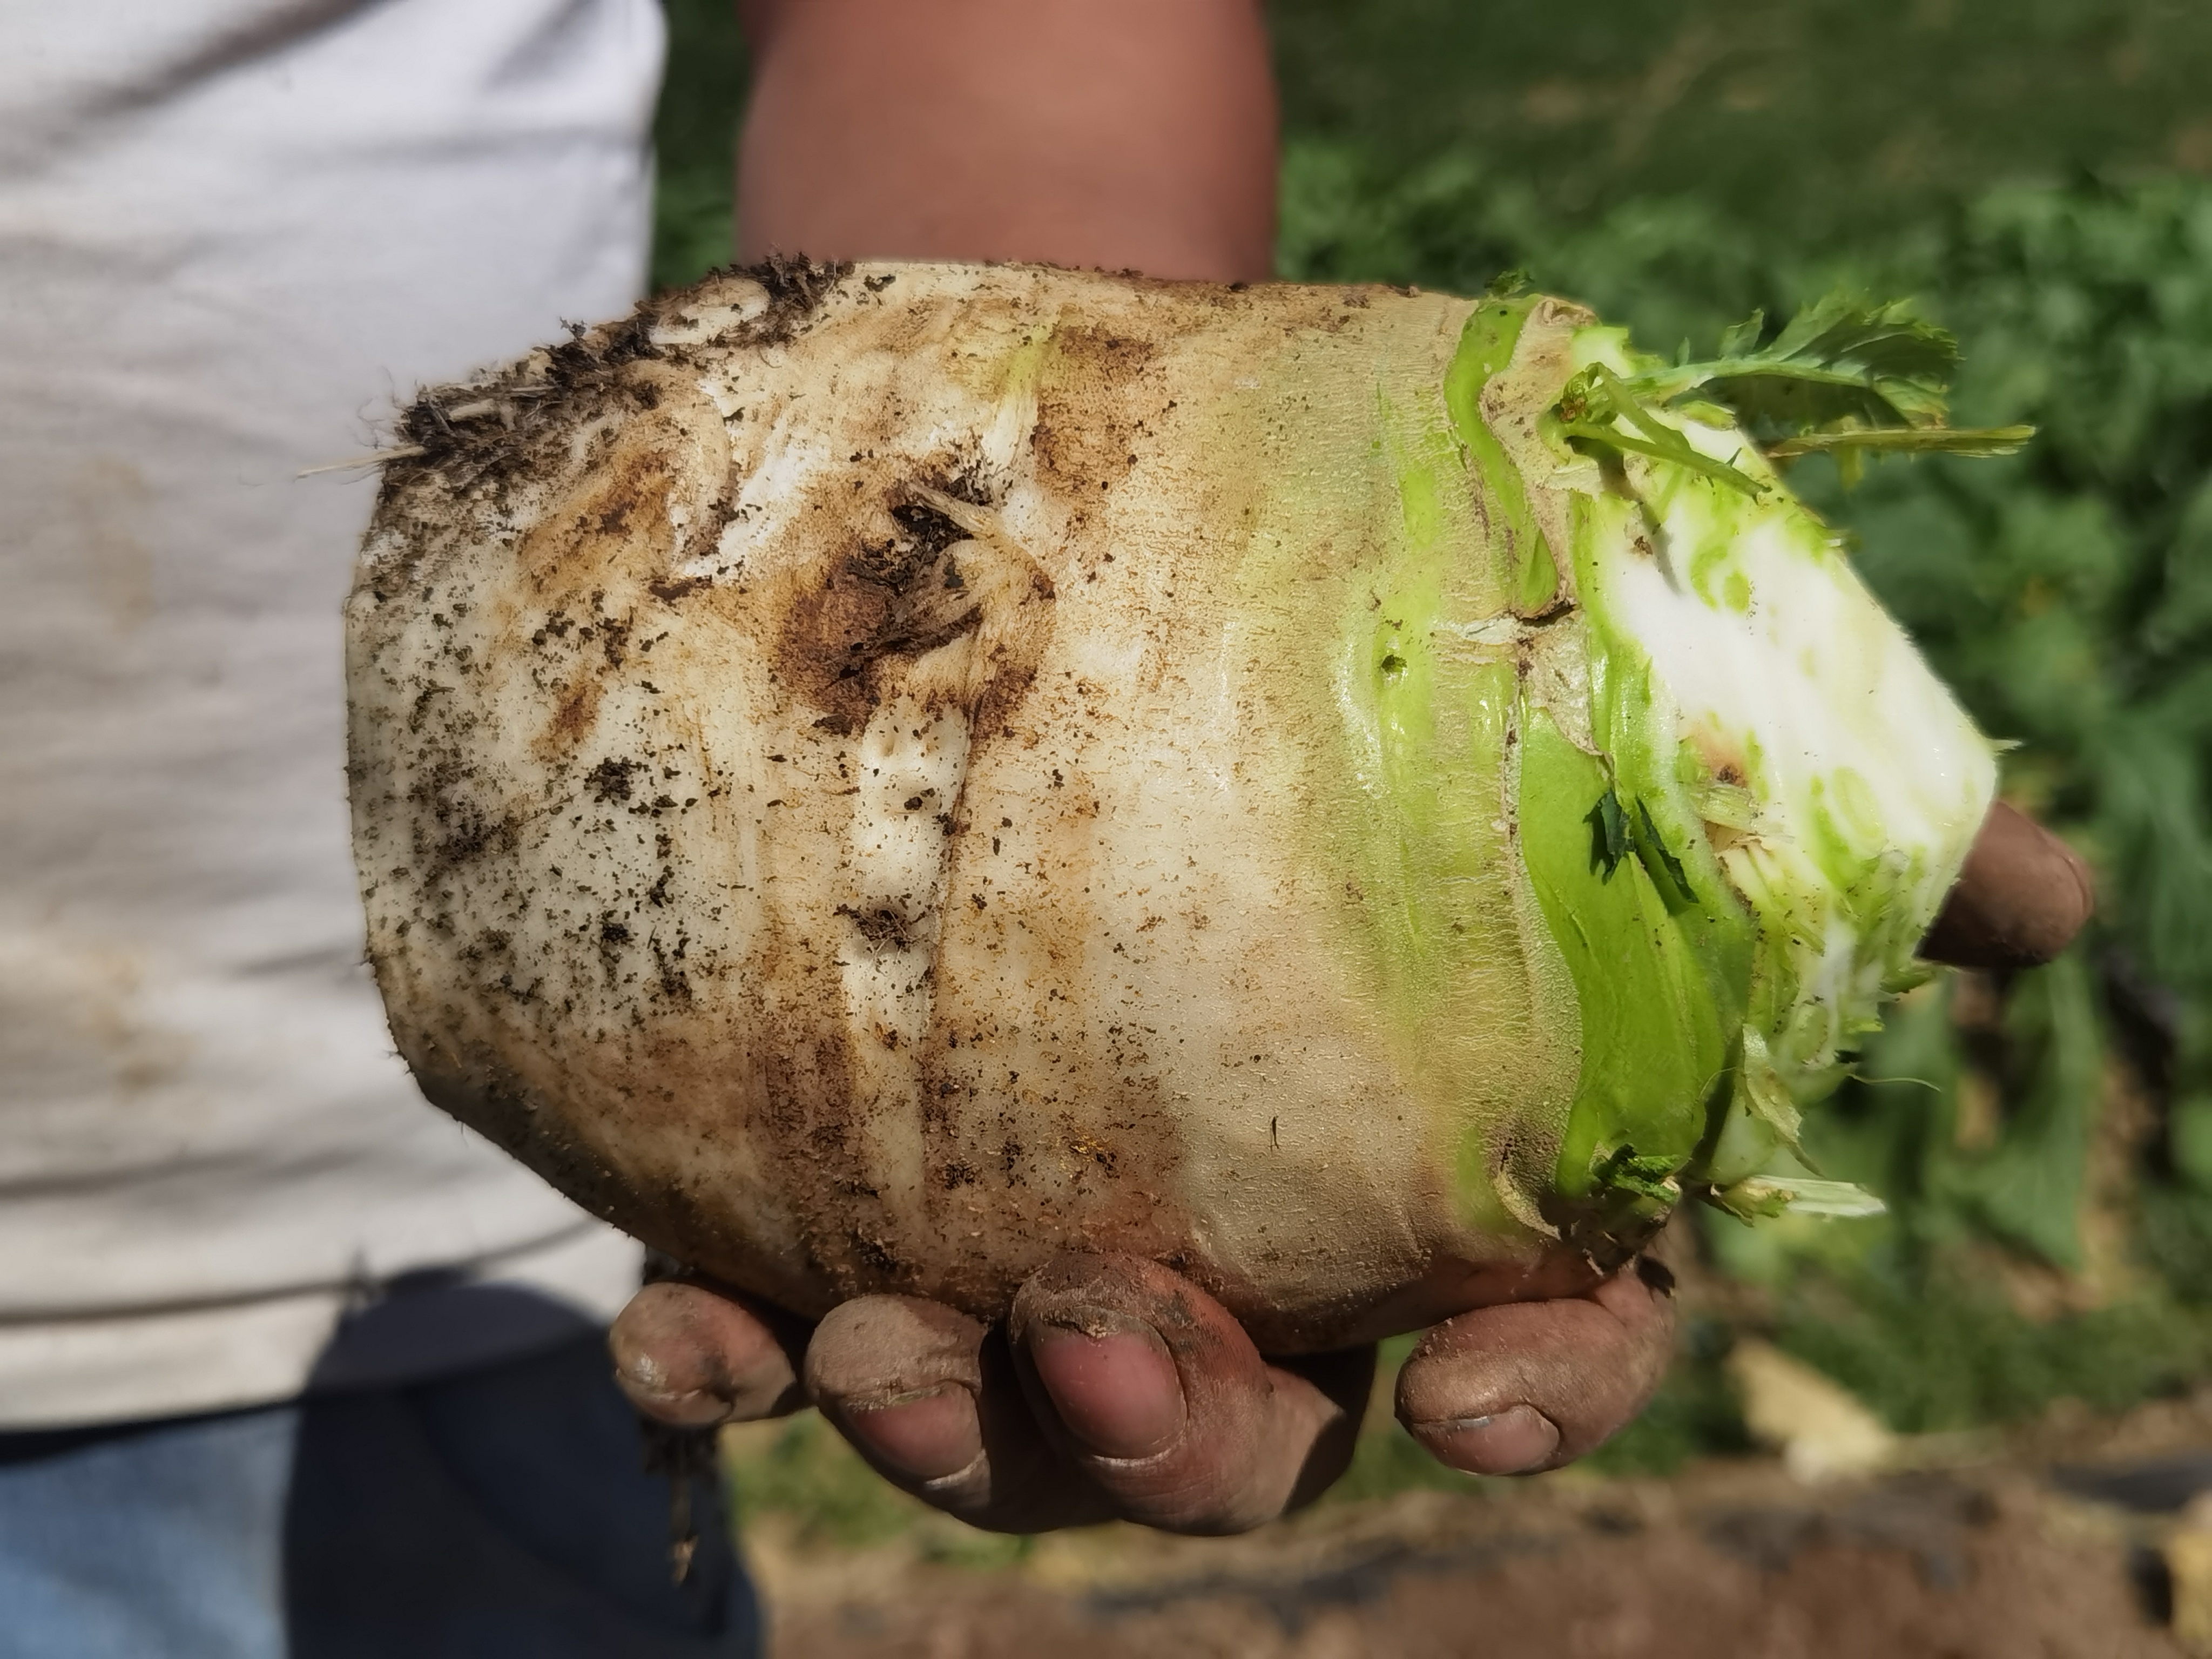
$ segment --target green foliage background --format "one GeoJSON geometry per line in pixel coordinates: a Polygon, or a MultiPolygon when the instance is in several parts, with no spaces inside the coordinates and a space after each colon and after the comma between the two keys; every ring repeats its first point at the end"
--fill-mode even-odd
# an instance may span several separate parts
{"type": "MultiPolygon", "coordinates": [[[[1847,494],[1826,461],[1801,463],[1792,482],[1854,538],[1861,569],[1990,732],[2013,741],[2005,787],[2089,854],[2102,883],[2104,913],[2063,963],[2006,986],[1944,981],[1902,1006],[1809,1142],[1826,1171],[1881,1192],[1893,1208],[1881,1222],[1703,1226],[1722,1289],[1686,1327],[1682,1364],[1650,1414],[1602,1456],[1616,1468],[1653,1469],[1742,1440],[1717,1364],[1735,1331],[1752,1326],[1848,1383],[1904,1431],[1954,1430],[2027,1417],[2063,1395],[2113,1410],[2212,1372],[2212,9],[2194,0],[1799,0],[1749,8],[1698,0],[1591,0],[1582,7],[1472,7],[1459,0],[1277,0],[1272,8],[1286,120],[1279,265],[1293,278],[1389,280],[1472,293],[1509,268],[1629,324],[1648,347],[1711,346],[1721,328],[1759,307],[1777,319],[1839,283],[1917,301],[1962,338],[1967,367],[1954,405],[1959,425],[2036,424],[2042,435],[2016,459],[1884,463],[1847,494]]],[[[727,257],[731,158],[744,67],[727,0],[669,0],[674,52],[662,109],[659,281],[685,281],[727,257]]],[[[1347,1489],[1357,1496],[1437,1479],[1407,1442],[1374,1435],[1347,1489]]],[[[803,1429],[750,1478],[781,1492],[829,1454],[803,1429]]]]}

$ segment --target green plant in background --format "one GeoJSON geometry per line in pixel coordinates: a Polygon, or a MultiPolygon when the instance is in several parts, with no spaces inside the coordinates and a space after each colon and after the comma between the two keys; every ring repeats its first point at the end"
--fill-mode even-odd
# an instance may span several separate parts
{"type": "MultiPolygon", "coordinates": [[[[2156,0],[1814,0],[1753,14],[1704,1],[1599,0],[1571,14],[1468,8],[1452,0],[1275,0],[1286,124],[1279,264],[1287,277],[1411,283],[1473,294],[1513,269],[1694,360],[1780,347],[1778,326],[1741,327],[1755,312],[1779,320],[1835,289],[1915,295],[1916,311],[1957,336],[1966,365],[1951,400],[1959,427],[2039,428],[2024,452],[1997,460],[1875,460],[1850,490],[1828,456],[1797,460],[1790,483],[1852,539],[1858,568],[1990,732],[2010,739],[2006,792],[2075,842],[2098,869],[2103,913],[2064,963],[2008,984],[1948,975],[1899,1006],[1807,1142],[1822,1173],[1881,1193],[1891,1209],[1875,1221],[1699,1222],[1710,1260],[1741,1289],[1687,1323],[1682,1362],[1648,1417],[1600,1455],[1600,1467],[1642,1473],[1744,1442],[1719,1366],[1735,1320],[1752,1320],[1909,1431],[1964,1428],[2028,1415],[2062,1395],[2112,1410],[2212,1372],[2212,113],[2194,70],[2212,58],[2212,8],[2156,0]],[[2007,1280],[2057,1289],[2033,1314],[2007,1280]]],[[[686,281],[726,256],[731,141],[742,73],[725,0],[669,0],[677,48],[663,109],[659,281],[686,281]]],[[[1452,1481],[1400,1435],[1364,1442],[1346,1495],[1452,1481]]]]}
{"type": "MultiPolygon", "coordinates": [[[[2130,173],[2179,166],[2212,170],[2212,106],[2203,95],[2204,65],[2212,60],[2212,10],[2193,0],[1803,0],[1750,7],[1724,0],[1595,0],[1573,7],[1470,5],[1464,0],[1269,0],[1287,131],[1294,139],[1359,143],[1390,178],[1406,179],[1442,156],[1476,162],[1494,185],[1522,185],[1555,222],[1591,222],[1631,204],[1693,200],[1732,223],[1751,228],[1770,257],[1789,247],[1887,239],[1900,226],[1938,216],[2001,180],[2062,175],[2080,165],[2130,173]]],[[[1724,304],[1716,328],[1749,311],[1724,304]]]]}
{"type": "Polygon", "coordinates": [[[738,119],[744,101],[747,58],[737,21],[735,0],[665,0],[670,36],[667,67],[653,130],[659,166],[651,281],[655,289],[681,286],[730,261],[734,238],[732,208],[738,119]]]}

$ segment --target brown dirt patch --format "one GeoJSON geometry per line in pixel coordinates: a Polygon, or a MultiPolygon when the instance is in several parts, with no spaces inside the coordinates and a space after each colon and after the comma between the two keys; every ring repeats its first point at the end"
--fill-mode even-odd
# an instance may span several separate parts
{"type": "Polygon", "coordinates": [[[808,1553],[757,1528],[751,1544],[774,1620],[774,1654],[816,1659],[1097,1659],[1134,1654],[1154,1659],[1237,1655],[1242,1659],[1577,1659],[1632,1655],[1641,1659],[2133,1659],[2184,1653],[2160,1618],[2142,1536],[2114,1511],[2084,1505],[2032,1476],[2005,1469],[1911,1475],[1851,1487],[1803,1489],[1761,1463],[1707,1470],[1675,1483],[1556,1480],[1336,1507],[1242,1540],[1170,1540],[1115,1527],[1043,1540],[1014,1565],[986,1571],[924,1559],[909,1547],[846,1554],[808,1553]]]}

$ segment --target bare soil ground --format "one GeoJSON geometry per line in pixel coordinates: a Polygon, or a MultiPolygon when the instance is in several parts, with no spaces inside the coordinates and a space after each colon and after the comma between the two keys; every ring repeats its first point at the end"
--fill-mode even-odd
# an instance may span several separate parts
{"type": "Polygon", "coordinates": [[[1239,1659],[1595,1659],[1618,1655],[1645,1659],[2142,1659],[2188,1653],[2171,1630],[2171,1589],[2158,1549],[2180,1506],[2212,1480],[2212,1414],[2200,1403],[2154,1408],[2122,1425],[2050,1426],[2002,1448],[1949,1449],[1948,1464],[1863,1481],[1805,1487],[1765,1459],[1702,1465],[1670,1481],[1605,1481],[1573,1475],[1328,1507],[1241,1540],[1171,1540],[1115,1527],[1041,1540],[986,1569],[960,1562],[955,1536],[927,1530],[866,1552],[809,1548],[769,1516],[751,1529],[750,1547],[772,1612],[776,1659],[1092,1659],[1239,1655],[1239,1659]]]}

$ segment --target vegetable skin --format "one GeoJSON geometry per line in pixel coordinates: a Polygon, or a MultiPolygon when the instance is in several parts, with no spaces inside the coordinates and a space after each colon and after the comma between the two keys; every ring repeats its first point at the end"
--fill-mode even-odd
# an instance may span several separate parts
{"type": "Polygon", "coordinates": [[[1663,453],[1587,453],[1558,407],[1577,374],[1646,371],[1618,334],[1559,301],[1275,286],[1230,289],[1020,267],[783,265],[716,278],[470,387],[430,394],[409,418],[415,457],[392,465],[349,612],[356,823],[374,959],[399,1046],[432,1098],[649,1243],[801,1313],[869,1290],[927,1294],[989,1318],[1059,1249],[1131,1250],[1190,1273],[1277,1352],[1316,1351],[1422,1324],[1478,1299],[1563,1289],[1631,1251],[1686,1190],[1753,1210],[1787,1201],[1795,1119],[1899,983],[1989,801],[1994,761],[1819,526],[1735,427],[1647,406],[1611,428],[1663,453]],[[1756,488],[1668,458],[1671,433],[1756,488]]]}

